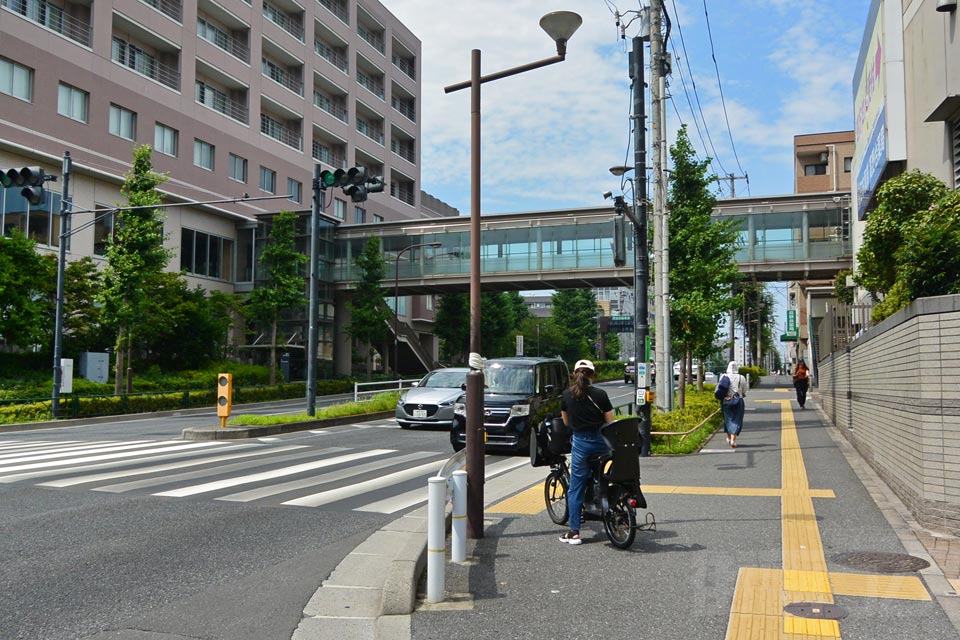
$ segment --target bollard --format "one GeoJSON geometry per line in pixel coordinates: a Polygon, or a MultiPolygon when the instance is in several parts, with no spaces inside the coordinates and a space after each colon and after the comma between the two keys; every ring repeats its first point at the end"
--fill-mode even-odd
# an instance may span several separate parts
{"type": "Polygon", "coordinates": [[[452,540],[452,562],[462,563],[466,561],[466,540],[467,536],[466,505],[466,494],[467,472],[462,470],[457,470],[452,474],[453,486],[452,540]]]}
{"type": "Polygon", "coordinates": [[[446,532],[445,527],[446,481],[443,477],[431,477],[428,481],[428,524],[427,547],[427,603],[434,603],[442,602],[444,598],[444,569],[446,532]]]}

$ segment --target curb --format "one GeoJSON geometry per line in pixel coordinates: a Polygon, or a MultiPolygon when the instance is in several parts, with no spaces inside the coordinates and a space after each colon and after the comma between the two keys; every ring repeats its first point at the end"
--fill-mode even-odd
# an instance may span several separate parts
{"type": "Polygon", "coordinates": [[[228,440],[261,437],[329,427],[361,421],[376,420],[393,417],[395,413],[394,409],[385,411],[347,416],[265,426],[229,427],[191,427],[183,430],[182,435],[183,440],[228,440]]]}

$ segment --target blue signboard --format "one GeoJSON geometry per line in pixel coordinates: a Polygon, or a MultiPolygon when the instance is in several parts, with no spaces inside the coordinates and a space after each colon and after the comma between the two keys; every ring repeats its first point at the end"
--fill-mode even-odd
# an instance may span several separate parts
{"type": "Polygon", "coordinates": [[[885,109],[880,111],[870,136],[869,142],[862,156],[862,160],[858,170],[857,181],[858,220],[862,220],[866,209],[873,195],[879,180],[887,164],[887,144],[885,114],[885,109]]]}

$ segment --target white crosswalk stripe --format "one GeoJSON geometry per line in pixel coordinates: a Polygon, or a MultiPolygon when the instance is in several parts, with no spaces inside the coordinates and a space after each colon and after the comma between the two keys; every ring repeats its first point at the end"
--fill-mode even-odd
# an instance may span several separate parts
{"type": "MultiPolygon", "coordinates": [[[[139,441],[26,441],[0,443],[0,483],[36,481],[36,486],[50,489],[114,493],[141,492],[161,499],[214,500],[232,503],[262,503],[299,507],[311,507],[393,514],[426,501],[426,479],[438,471],[449,457],[449,452],[307,446],[280,441],[192,442],[177,440],[139,441]]],[[[529,463],[524,458],[493,459],[485,469],[488,478],[529,463]]]]}

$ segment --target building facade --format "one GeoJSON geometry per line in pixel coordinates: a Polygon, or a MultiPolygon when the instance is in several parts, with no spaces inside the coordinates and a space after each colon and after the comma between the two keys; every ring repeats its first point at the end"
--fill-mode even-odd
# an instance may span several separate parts
{"type": "Polygon", "coordinates": [[[795,193],[849,192],[851,187],[852,160],[855,146],[853,130],[840,132],[794,135],[795,180],[795,193]]]}

